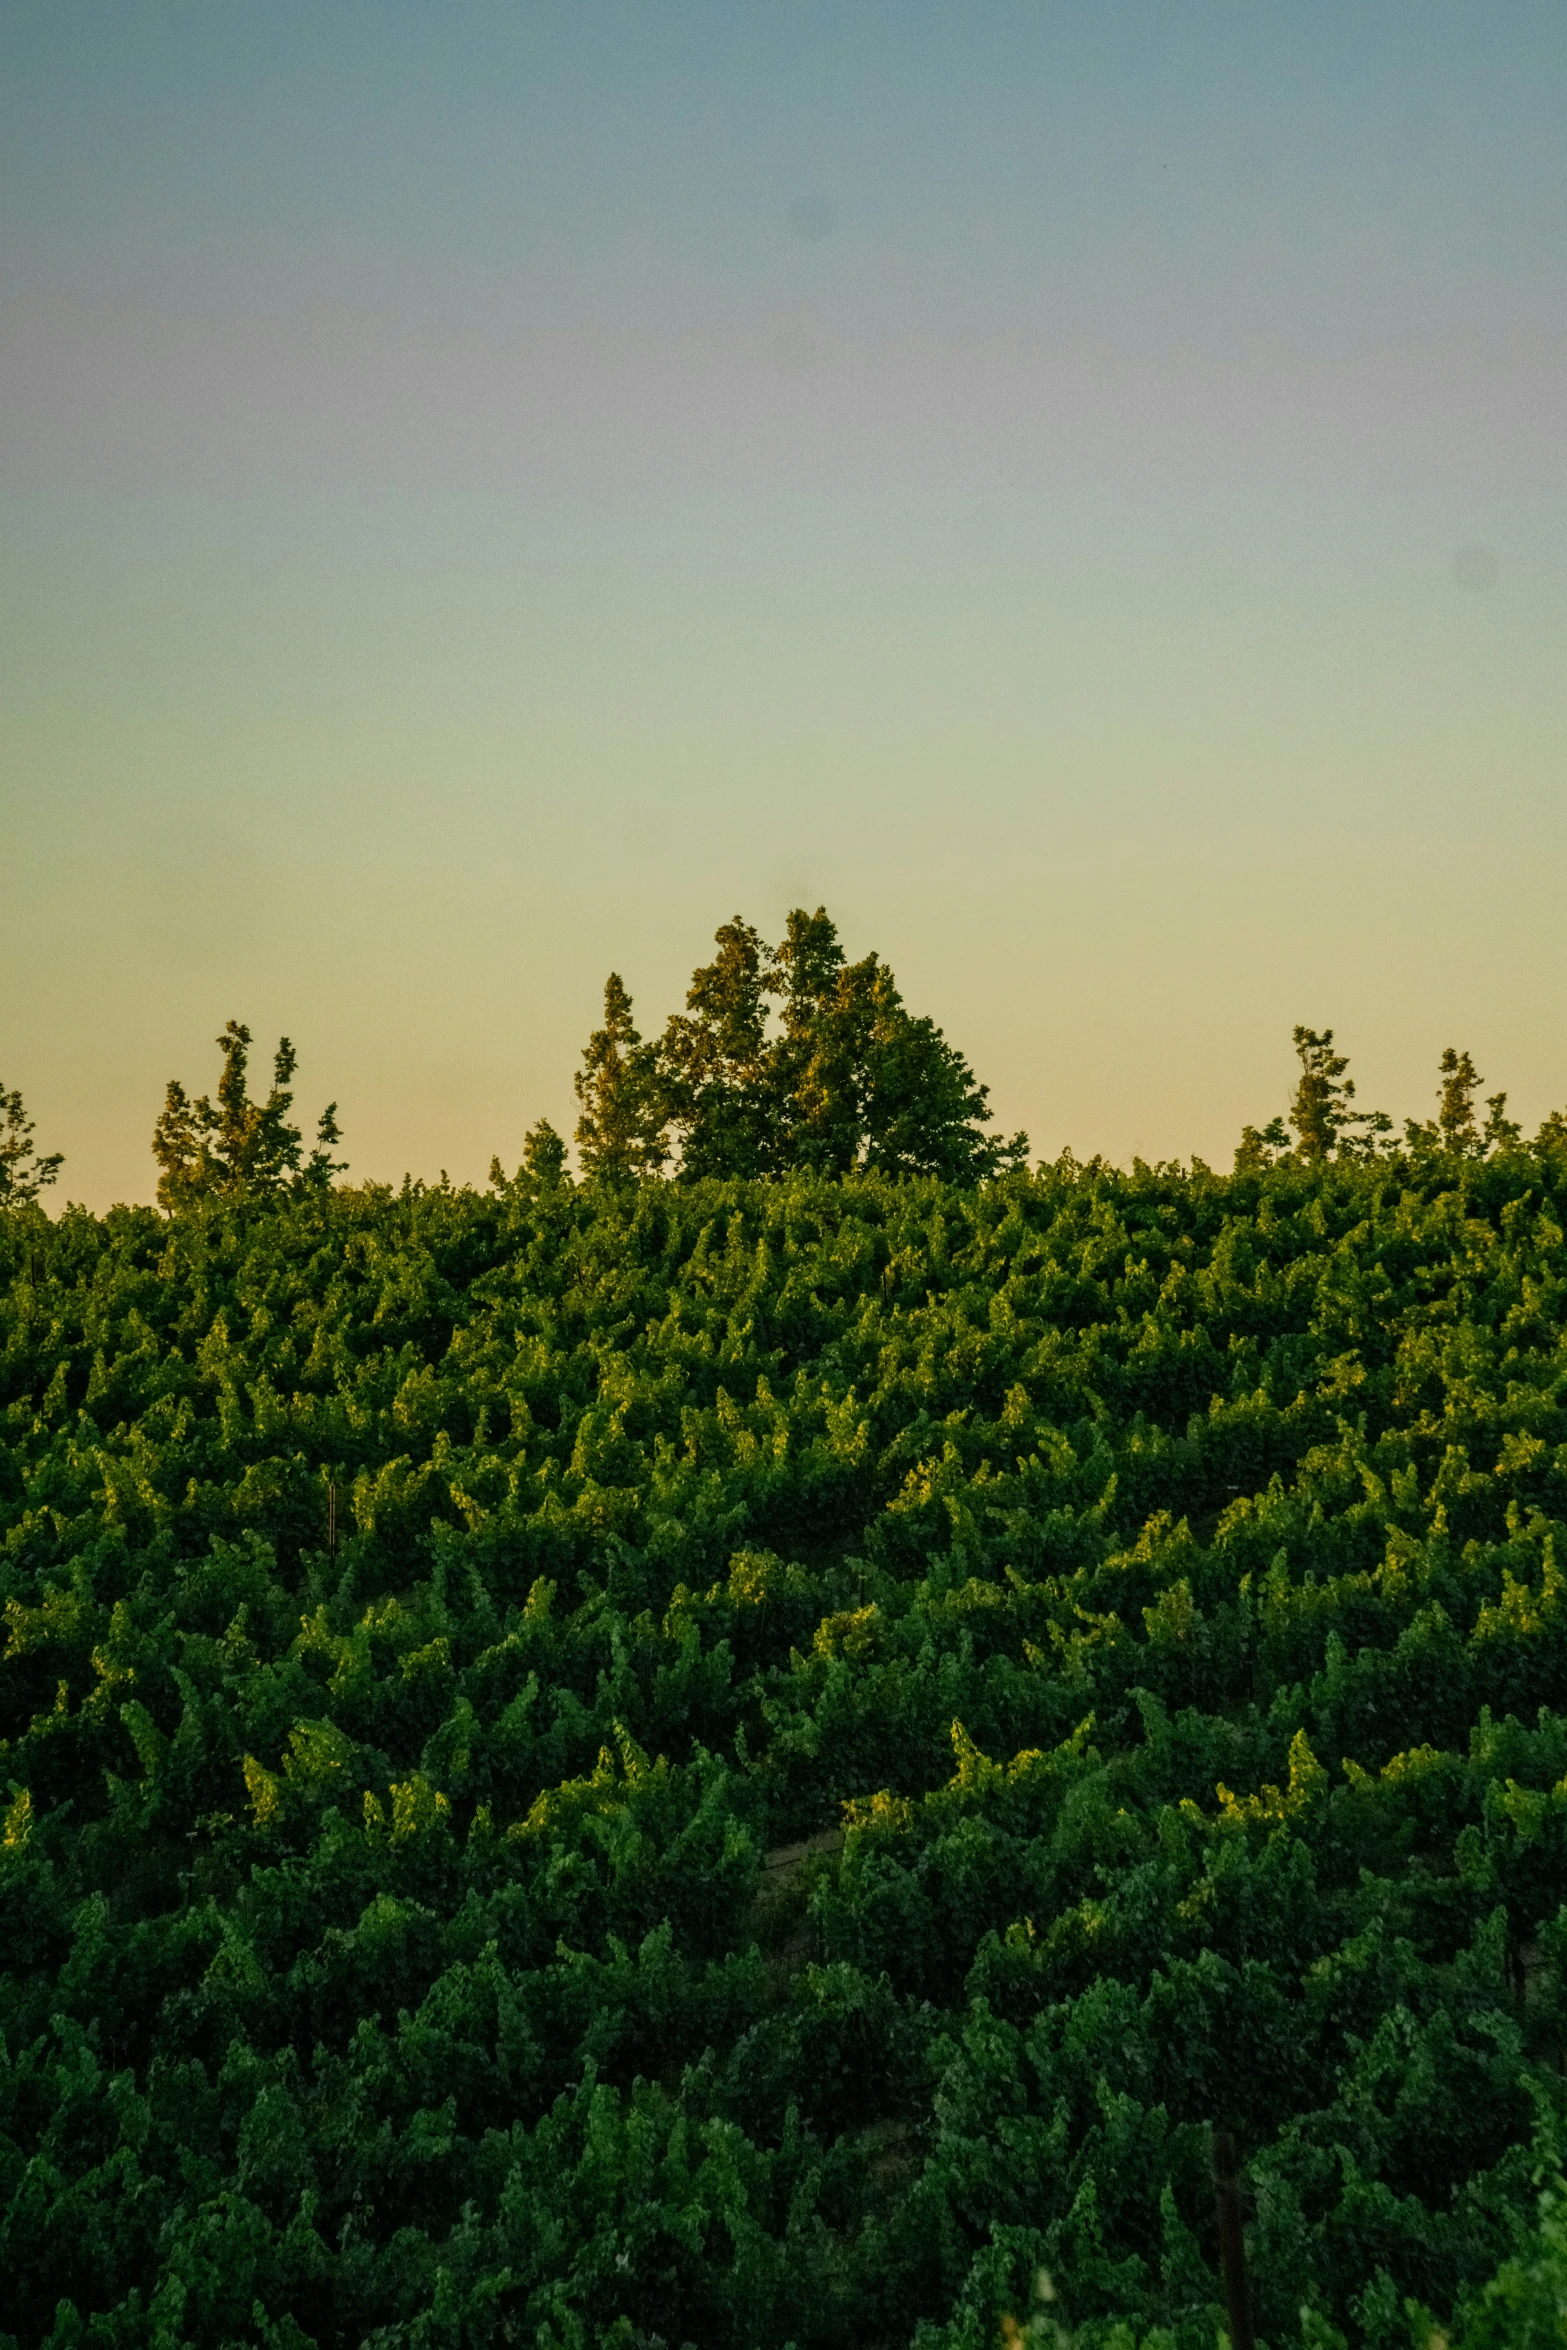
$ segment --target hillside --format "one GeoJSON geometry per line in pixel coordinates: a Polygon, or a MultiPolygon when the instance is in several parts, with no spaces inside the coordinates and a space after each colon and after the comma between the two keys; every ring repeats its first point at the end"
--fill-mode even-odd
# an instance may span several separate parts
{"type": "Polygon", "coordinates": [[[876,1176],[311,1191],[263,1205],[0,1215],[3,1834],[0,1862],[0,2340],[31,2344],[900,2345],[980,2350],[1049,2268],[1065,2319],[1092,2338],[1115,2318],[1209,2350],[1217,2321],[1209,2126],[1236,2131],[1251,2179],[1250,2249],[1260,2333],[1407,2345],[1406,2295],[1448,2319],[1519,2246],[1562,2111],[1567,1949],[1567,1354],[1567,1152],[1522,1149],[1237,1172],[1049,1167],[969,1188],[876,1176]]]}

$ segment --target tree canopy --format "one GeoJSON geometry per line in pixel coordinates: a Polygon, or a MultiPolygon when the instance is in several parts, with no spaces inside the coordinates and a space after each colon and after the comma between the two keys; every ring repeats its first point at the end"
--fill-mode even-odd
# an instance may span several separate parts
{"type": "Polygon", "coordinates": [[[62,1153],[38,1155],[33,1144],[34,1122],[27,1116],[21,1092],[0,1086],[0,1207],[35,1202],[40,1191],[54,1183],[64,1162],[62,1153]]]}
{"type": "Polygon", "coordinates": [[[297,1054],[288,1037],[280,1039],[274,1059],[272,1088],[263,1102],[252,1101],[246,1089],[251,1030],[231,1019],[216,1041],[224,1059],[215,1102],[205,1095],[192,1100],[179,1080],[169,1081],[163,1110],[155,1126],[152,1147],[159,1168],[158,1203],[171,1209],[211,1198],[238,1200],[276,1194],[289,1180],[315,1186],[326,1184],[343,1166],[330,1155],[341,1139],[334,1101],[321,1113],[315,1149],[305,1159],[302,1130],[289,1119],[297,1054]]]}
{"type": "Polygon", "coordinates": [[[671,1016],[658,1040],[644,1045],[632,1022],[632,1004],[617,973],[607,982],[604,1026],[591,1037],[575,1086],[584,1110],[576,1132],[584,1172],[617,1176],[654,1171],[673,1153],[680,1177],[780,1175],[796,1168],[841,1175],[859,1168],[895,1175],[935,1175],[950,1181],[975,1181],[1026,1159],[1026,1135],[1002,1142],[982,1131],[992,1121],[987,1089],[932,1019],[908,1012],[890,967],[874,951],[851,965],[826,909],[792,911],[775,948],[738,914],[716,932],[716,955],[693,973],[684,1011],[671,1016]]]}

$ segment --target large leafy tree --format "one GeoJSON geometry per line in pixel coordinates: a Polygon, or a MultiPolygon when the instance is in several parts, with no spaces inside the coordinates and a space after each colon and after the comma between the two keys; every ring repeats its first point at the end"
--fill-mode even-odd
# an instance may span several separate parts
{"type": "Polygon", "coordinates": [[[777,1057],[794,1163],[842,1174],[859,1164],[892,1174],[927,1173],[955,1180],[974,1180],[1026,1156],[1026,1136],[1001,1144],[981,1132],[991,1118],[986,1089],[931,1019],[909,1014],[889,966],[874,953],[851,965],[844,960],[834,927],[821,908],[813,915],[795,911],[776,959],[784,987],[784,1032],[777,1057]]]}
{"type": "Polygon", "coordinates": [[[863,1092],[864,1164],[886,1172],[926,1172],[961,1181],[1026,1162],[1027,1136],[1019,1132],[1006,1142],[983,1136],[978,1129],[991,1118],[986,1089],[930,1018],[908,1015],[884,966],[878,976],[878,1012],[863,1092]]]}
{"type": "Polygon", "coordinates": [[[986,1089],[932,1021],[909,1014],[889,966],[873,953],[850,965],[826,909],[791,911],[779,946],[771,949],[738,914],[716,934],[717,956],[694,973],[684,1013],[671,1017],[658,1046],[658,1079],[686,1176],[777,1174],[796,1167],[843,1174],[859,1166],[896,1174],[931,1173],[955,1180],[975,1180],[1026,1157],[1026,1136],[1002,1143],[982,1132],[991,1118],[986,1089]],[[769,997],[777,1001],[776,1025],[770,1019],[769,997]]]}
{"type": "Polygon", "coordinates": [[[27,1116],[21,1092],[0,1087],[0,1207],[35,1201],[39,1191],[55,1182],[64,1157],[60,1152],[41,1157],[33,1147],[34,1122],[27,1116]]]}
{"type": "Polygon", "coordinates": [[[232,1019],[217,1040],[224,1061],[215,1100],[205,1096],[192,1100],[178,1079],[169,1081],[164,1108],[155,1126],[152,1148],[160,1169],[157,1200],[170,1211],[207,1197],[237,1200],[275,1194],[291,1182],[297,1186],[324,1186],[346,1165],[330,1155],[341,1139],[333,1101],[318,1120],[316,1146],[306,1159],[302,1130],[289,1119],[297,1054],[289,1038],[281,1038],[274,1059],[272,1088],[263,1101],[253,1101],[248,1094],[248,1065],[251,1031],[232,1019]]]}

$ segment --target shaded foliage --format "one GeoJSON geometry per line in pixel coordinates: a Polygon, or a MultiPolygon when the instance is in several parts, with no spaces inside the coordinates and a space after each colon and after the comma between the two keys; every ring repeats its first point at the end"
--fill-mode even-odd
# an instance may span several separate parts
{"type": "Polygon", "coordinates": [[[170,1211],[204,1199],[249,1200],[276,1194],[288,1182],[321,1188],[344,1169],[330,1154],[342,1138],[336,1120],[336,1102],[329,1104],[318,1121],[317,1145],[306,1160],[302,1130],[289,1120],[297,1055],[288,1037],[280,1040],[274,1059],[273,1082],[265,1101],[253,1102],[248,1095],[249,1028],[231,1019],[217,1040],[224,1061],[215,1101],[204,1095],[192,1101],[179,1080],[169,1080],[164,1107],[155,1126],[152,1147],[159,1169],[158,1202],[170,1211]]]}
{"type": "Polygon", "coordinates": [[[64,1162],[62,1153],[39,1155],[33,1142],[34,1122],[28,1117],[20,1090],[8,1090],[0,1083],[0,1207],[25,1205],[36,1200],[40,1191],[54,1184],[64,1162]]]}
{"type": "Polygon", "coordinates": [[[672,1015],[657,1043],[644,1043],[633,1025],[631,1001],[616,973],[607,982],[605,1026],[591,1037],[574,1083],[584,1111],[576,1133],[583,1172],[616,1176],[658,1171],[675,1145],[681,1178],[765,1176],[804,1170],[840,1175],[859,1170],[975,1181],[1026,1159],[1026,1136],[1003,1143],[982,1133],[992,1117],[987,1090],[931,1020],[908,1013],[889,967],[874,953],[850,965],[826,909],[792,911],[776,950],[738,915],[717,931],[715,959],[694,973],[683,1013],[672,1015]],[[778,998],[779,1022],[772,1026],[770,998],[778,998]]]}
{"type": "Polygon", "coordinates": [[[1060,1164],[969,1188],[862,1173],[571,1184],[544,1133],[528,1163],[490,1192],[302,1186],[154,1210],[0,1216],[0,2027],[0,2332],[21,2343],[989,2345],[1048,2269],[1060,2322],[1090,2344],[1121,2326],[1210,2350],[1218,2302],[1206,2133],[1220,2115],[1246,2153],[1260,2332],[1269,2340],[1407,2345],[1410,2301],[1503,2340],[1501,2307],[1548,2308],[1532,2181],[1563,2100],[1567,1883],[1567,1155],[1554,1146],[1212,1172],[1060,1164]]]}

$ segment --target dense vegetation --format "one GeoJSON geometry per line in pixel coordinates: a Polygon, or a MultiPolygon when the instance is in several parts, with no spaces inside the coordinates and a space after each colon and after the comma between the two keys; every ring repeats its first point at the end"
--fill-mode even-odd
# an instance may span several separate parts
{"type": "Polygon", "coordinates": [[[3,1596],[0,1912],[0,2330],[16,2343],[992,2345],[998,2324],[1159,2327],[1208,2350],[1217,2318],[1207,2132],[1217,2119],[1243,2142],[1260,2332],[1404,2345],[1409,2297],[1447,2317],[1512,2261],[1473,2322],[1476,2342],[1548,2338],[1563,2268],[1558,2221],[1530,2246],[1536,2172],[1554,2168],[1567,1992],[1567,1595],[1559,1546],[1567,1510],[1567,1156],[1555,1144],[1445,1147],[1127,1175],[1068,1162],[964,1188],[870,1173],[573,1184],[549,1158],[488,1193],[287,1183],[155,1209],[0,1214],[3,1596]]]}
{"type": "Polygon", "coordinates": [[[987,1089],[930,1018],[909,1013],[890,967],[874,951],[851,965],[825,908],[792,910],[776,949],[738,914],[718,929],[713,960],[693,973],[684,1012],[670,1017],[660,1037],[645,1042],[633,1024],[633,1003],[617,972],[606,983],[603,1026],[590,1037],[575,1084],[581,1112],[576,1131],[580,1166],[590,1175],[621,1176],[658,1172],[674,1157],[684,1179],[866,1170],[972,1181],[1026,1161],[1026,1135],[1002,1143],[982,1131],[992,1120],[987,1089]]]}
{"type": "Polygon", "coordinates": [[[821,2346],[1209,2345],[1218,2315],[1210,2138],[1247,2156],[1257,2316],[1272,2343],[1426,2345],[1439,2310],[1472,2350],[1561,2342],[1567,2317],[1562,2058],[1567,2022],[1567,1602],[1556,1540],[1567,1509],[1567,1120],[1525,1143],[1467,1054],[1445,1053],[1434,1120],[1361,1112],[1332,1034],[1299,1027],[1289,1116],[1244,1132],[1233,1171],[1023,1165],[1027,1139],[991,1140],[986,1089],[874,954],[850,965],[822,909],[770,948],[736,916],[660,1037],[644,1044],[617,974],[577,1079],[579,1185],[547,1123],[488,1193],[342,1186],[334,1104],[307,1156],[284,1038],[265,1100],[248,1096],[249,1029],[228,1023],[215,1099],[171,1083],[153,1138],[161,1210],[40,1212],[61,1158],[37,1154],[21,1096],[0,1089],[0,2035],[0,2343],[821,2346]]]}

